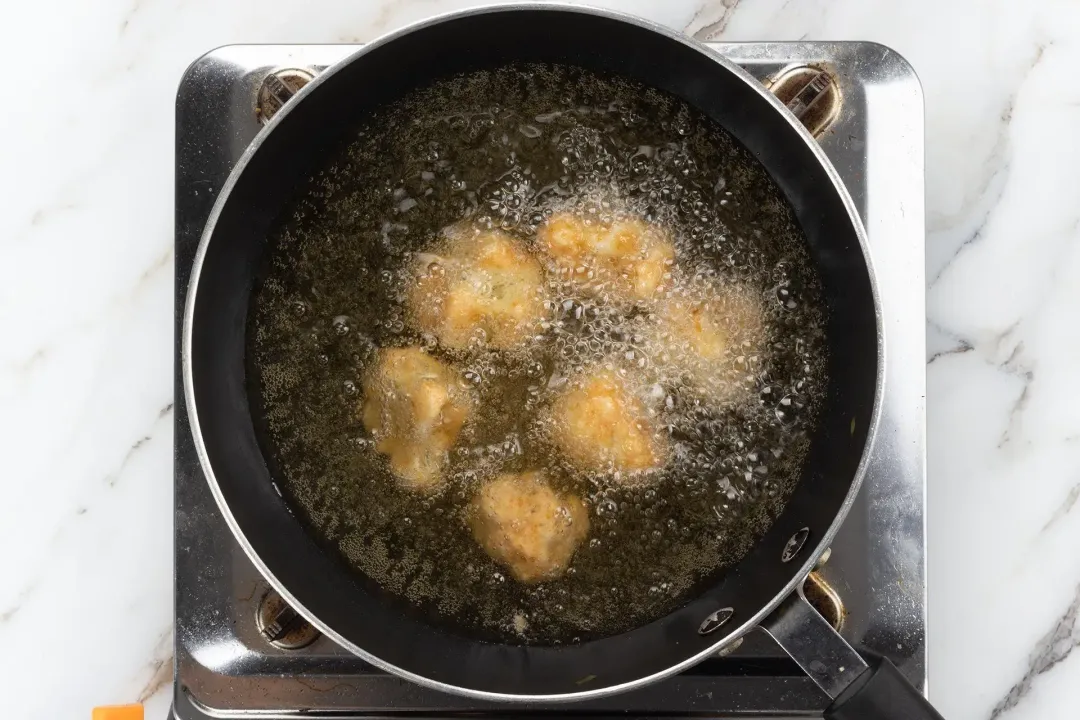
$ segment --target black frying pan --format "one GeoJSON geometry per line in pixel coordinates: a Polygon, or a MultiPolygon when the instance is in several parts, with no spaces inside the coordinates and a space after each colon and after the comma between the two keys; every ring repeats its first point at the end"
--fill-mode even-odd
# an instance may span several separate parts
{"type": "Polygon", "coordinates": [[[808,604],[797,589],[829,543],[858,490],[879,413],[882,338],[875,287],[863,231],[846,190],[814,141],[784,107],[747,74],[698,44],[647,23],[589,10],[525,6],[465,12],[424,23],[376,42],[323,73],[280,112],[244,155],[222,192],[206,228],[193,269],[184,325],[184,379],[195,442],[206,477],[231,528],[254,563],[289,603],[335,641],[387,671],[447,692],[508,701],[580,700],[627,690],[686,669],[761,624],[835,701],[826,717],[939,717],[886,659],[861,659],[808,604]],[[757,157],[793,207],[820,275],[828,316],[828,392],[801,480],[782,514],[754,548],[719,580],[686,605],[655,622],[614,637],[559,647],[498,645],[457,637],[398,611],[368,591],[358,578],[312,540],[275,490],[255,433],[245,368],[246,324],[254,279],[274,220],[307,176],[371,110],[434,78],[512,62],[557,62],[628,77],[680,97],[722,125],[757,157]]]}

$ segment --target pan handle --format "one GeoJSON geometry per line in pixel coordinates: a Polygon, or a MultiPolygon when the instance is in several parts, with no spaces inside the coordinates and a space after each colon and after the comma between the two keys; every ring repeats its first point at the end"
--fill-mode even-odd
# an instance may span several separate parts
{"type": "Polygon", "coordinates": [[[761,628],[772,637],[833,701],[824,713],[824,720],[944,720],[914,686],[910,684],[886,657],[865,659],[849,645],[806,599],[800,586],[762,622],[761,628]]]}

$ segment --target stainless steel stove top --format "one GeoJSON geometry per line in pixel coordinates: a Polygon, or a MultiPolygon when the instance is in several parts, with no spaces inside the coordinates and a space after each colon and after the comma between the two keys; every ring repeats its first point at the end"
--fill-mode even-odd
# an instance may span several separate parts
{"type": "MultiPolygon", "coordinates": [[[[822,614],[833,614],[850,644],[888,656],[916,685],[926,685],[925,559],[925,465],[924,152],[922,91],[916,75],[903,59],[883,46],[867,43],[750,43],[713,46],[767,84],[801,65],[827,71],[841,92],[838,116],[818,139],[846,183],[866,225],[880,285],[886,338],[884,407],[881,428],[860,496],[813,580],[822,614]]],[[[469,714],[519,716],[552,708],[493,705],[428,690],[380,672],[316,633],[301,619],[274,605],[275,596],[234,541],[211,496],[194,451],[180,378],[177,372],[175,427],[175,676],[173,717],[179,720],[211,718],[369,718],[409,714],[430,717],[469,714]]],[[[350,54],[356,45],[256,45],[220,47],[194,62],[181,81],[176,107],[176,364],[179,369],[179,330],[191,265],[205,221],[229,171],[261,128],[260,117],[289,95],[291,85],[350,54]]],[[[558,708],[559,715],[755,717],[818,716],[829,700],[764,633],[751,633],[740,646],[683,674],[629,694],[558,708]]]]}

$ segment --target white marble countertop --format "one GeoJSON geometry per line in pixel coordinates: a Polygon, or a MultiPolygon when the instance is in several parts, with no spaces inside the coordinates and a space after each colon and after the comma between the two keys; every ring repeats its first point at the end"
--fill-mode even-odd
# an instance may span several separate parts
{"type": "MultiPolygon", "coordinates": [[[[43,0],[7,8],[3,48],[7,100],[0,115],[0,193],[0,456],[4,461],[0,529],[0,665],[6,718],[28,720],[88,717],[95,704],[146,701],[148,718],[164,718],[171,678],[172,264],[173,93],[186,64],[215,45],[240,42],[358,42],[428,15],[471,4],[468,0],[325,1],[313,3],[193,0],[43,0]]],[[[727,40],[856,39],[883,42],[910,59],[925,85],[927,154],[929,659],[931,698],[949,720],[1052,720],[1080,714],[1080,536],[1080,404],[1074,396],[1080,373],[1080,143],[1075,134],[1080,125],[1080,6],[1076,2],[995,0],[609,0],[600,4],[633,12],[702,38],[727,40]]]]}

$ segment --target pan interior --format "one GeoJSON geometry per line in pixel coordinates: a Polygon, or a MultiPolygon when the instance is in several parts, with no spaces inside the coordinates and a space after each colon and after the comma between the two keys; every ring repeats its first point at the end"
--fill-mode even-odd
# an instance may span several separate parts
{"type": "Polygon", "coordinates": [[[827,382],[828,353],[821,283],[794,213],[758,160],[719,125],[677,98],[616,76],[551,63],[509,65],[438,80],[375,112],[346,136],[343,146],[298,190],[271,232],[248,317],[247,375],[259,440],[280,489],[311,535],[380,594],[458,635],[514,644],[564,644],[617,635],[670,614],[742,558],[779,515],[801,475],[827,382]],[[412,325],[404,308],[416,253],[432,251],[440,229],[466,218],[481,226],[502,228],[536,254],[535,230],[556,207],[600,215],[625,211],[669,229],[683,282],[736,283],[760,299],[766,328],[764,351],[746,360],[751,392],[739,402],[713,403],[656,360],[664,349],[647,338],[655,310],[647,305],[626,310],[552,284],[544,337],[522,352],[450,352],[412,325]],[[449,458],[445,489],[430,496],[404,490],[393,477],[360,420],[363,386],[380,348],[421,346],[473,384],[481,406],[449,458]],[[653,419],[672,455],[662,471],[630,487],[574,472],[536,429],[564,377],[593,364],[613,363],[642,378],[653,419]],[[543,469],[557,490],[582,496],[590,516],[590,532],[562,578],[529,587],[514,581],[473,539],[463,515],[477,488],[499,473],[543,469]]]}

